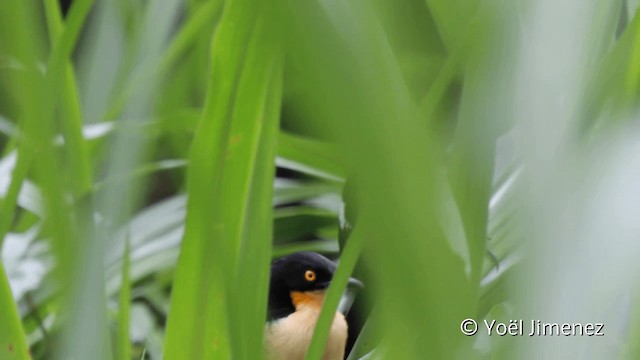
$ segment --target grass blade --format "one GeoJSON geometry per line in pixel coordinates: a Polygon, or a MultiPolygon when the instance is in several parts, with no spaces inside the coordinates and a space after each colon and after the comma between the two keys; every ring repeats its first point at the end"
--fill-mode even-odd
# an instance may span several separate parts
{"type": "MultiPolygon", "coordinates": [[[[61,115],[60,119],[61,127],[65,141],[65,154],[68,161],[68,169],[72,186],[73,194],[79,196],[89,191],[92,186],[92,178],[89,163],[89,157],[86,150],[85,141],[82,135],[82,117],[75,77],[74,69],[71,63],[67,62],[64,66],[64,73],[62,79],[62,90],[59,95],[61,115]]],[[[64,29],[62,15],[56,0],[44,0],[44,4],[46,19],[49,31],[49,40],[53,47],[59,39],[64,29]]]]}
{"type": "Polygon", "coordinates": [[[371,272],[374,294],[380,313],[380,321],[385,324],[380,354],[395,359],[412,359],[429,354],[436,358],[451,358],[468,345],[453,326],[473,310],[474,304],[465,270],[466,263],[452,247],[453,241],[447,235],[461,233],[460,229],[449,229],[455,222],[440,211],[444,200],[443,189],[447,186],[439,164],[435,158],[436,151],[416,105],[410,95],[394,54],[386,41],[385,33],[378,20],[383,14],[374,12],[366,1],[338,2],[321,2],[320,11],[311,4],[292,1],[293,40],[298,69],[305,69],[305,82],[309,84],[310,98],[303,99],[310,108],[306,111],[327,119],[333,133],[338,134],[350,169],[354,173],[358,204],[358,226],[366,229],[368,241],[363,252],[364,263],[371,272]],[[328,19],[318,16],[324,12],[328,19]],[[332,56],[321,57],[324,52],[332,56]]]}
{"type": "Polygon", "coordinates": [[[129,338],[130,313],[131,297],[130,256],[130,237],[128,234],[125,238],[125,246],[124,250],[120,290],[119,299],[118,330],[116,341],[116,359],[123,360],[131,360],[131,346],[129,338]]]}
{"type": "Polygon", "coordinates": [[[205,109],[192,146],[188,183],[189,198],[185,233],[173,290],[165,344],[165,359],[220,358],[254,359],[261,354],[261,341],[266,309],[271,236],[271,190],[274,171],[267,166],[273,163],[275,144],[273,137],[278,126],[282,59],[269,6],[249,1],[232,1],[227,3],[213,42],[211,76],[205,109]],[[245,282],[239,290],[237,284],[238,278],[245,282]],[[244,268],[236,267],[241,260],[244,268]]]}
{"type": "Polygon", "coordinates": [[[348,281],[360,256],[364,243],[366,237],[363,233],[359,233],[357,226],[352,233],[343,250],[340,258],[340,262],[337,268],[330,285],[314,331],[313,337],[306,356],[306,360],[312,360],[321,359],[329,336],[329,329],[333,320],[341,297],[344,292],[348,281]]]}
{"type": "Polygon", "coordinates": [[[0,358],[8,360],[13,360],[30,359],[26,342],[21,322],[4,269],[0,261],[0,309],[3,309],[0,312],[0,337],[0,358]]]}
{"type": "Polygon", "coordinates": [[[11,174],[11,181],[4,197],[0,203],[0,214],[3,214],[0,218],[0,248],[1,250],[4,238],[9,231],[11,227],[17,207],[17,203],[21,187],[25,180],[32,161],[33,154],[28,147],[25,139],[23,138],[20,142],[18,150],[16,154],[16,163],[11,174]]]}

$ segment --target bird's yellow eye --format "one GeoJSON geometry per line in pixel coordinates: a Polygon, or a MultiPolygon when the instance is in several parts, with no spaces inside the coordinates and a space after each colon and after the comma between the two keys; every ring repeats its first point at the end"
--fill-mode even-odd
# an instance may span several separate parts
{"type": "Polygon", "coordinates": [[[304,275],[306,280],[310,282],[315,280],[316,278],[316,273],[312,270],[307,270],[304,275]]]}

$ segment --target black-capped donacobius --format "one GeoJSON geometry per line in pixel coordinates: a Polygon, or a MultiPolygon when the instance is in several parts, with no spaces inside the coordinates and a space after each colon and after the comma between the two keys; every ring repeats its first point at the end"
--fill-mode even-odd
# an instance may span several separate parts
{"type": "MultiPolygon", "coordinates": [[[[272,263],[269,299],[268,320],[265,330],[265,349],[268,360],[303,360],[308,349],[327,290],[336,268],[335,263],[323,256],[312,252],[299,252],[276,260],[272,263]]],[[[327,343],[322,360],[343,360],[347,335],[347,323],[342,313],[336,312],[331,326],[327,343]]],[[[349,279],[349,285],[362,287],[361,283],[355,279],[349,279]]]]}

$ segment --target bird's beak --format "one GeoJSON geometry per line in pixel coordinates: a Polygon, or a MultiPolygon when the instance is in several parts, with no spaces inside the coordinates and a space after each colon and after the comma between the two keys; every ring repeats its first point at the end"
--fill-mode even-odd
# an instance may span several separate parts
{"type": "Polygon", "coordinates": [[[348,287],[353,288],[364,288],[364,284],[360,281],[354,278],[349,278],[348,283],[348,287]]]}

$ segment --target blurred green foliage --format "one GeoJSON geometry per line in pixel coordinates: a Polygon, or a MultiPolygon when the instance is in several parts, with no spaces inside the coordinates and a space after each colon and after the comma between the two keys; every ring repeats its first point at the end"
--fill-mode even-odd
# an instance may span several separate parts
{"type": "Polygon", "coordinates": [[[615,166],[636,148],[640,85],[640,20],[637,1],[377,0],[260,1],[256,0],[75,0],[65,14],[55,0],[0,1],[0,325],[0,359],[141,359],[261,359],[270,259],[305,249],[325,253],[341,261],[307,358],[320,359],[330,318],[352,273],[365,280],[367,288],[356,300],[352,359],[538,358],[564,354],[637,359],[637,286],[632,280],[639,272],[629,259],[639,250],[623,231],[628,224],[608,217],[624,198],[635,199],[633,186],[621,181],[631,175],[615,166]],[[460,334],[460,320],[503,319],[564,315],[547,321],[610,320],[612,343],[553,343],[460,334]],[[603,286],[608,295],[583,306],[577,299],[589,286],[603,286]],[[602,268],[584,275],[569,270],[597,258],[602,253],[602,268]],[[626,298],[618,316],[632,320],[620,323],[602,309],[626,298]],[[603,250],[591,234],[607,234],[610,242],[603,250]],[[547,287],[564,296],[541,296],[547,287]],[[607,288],[607,273],[620,280],[607,288]]]}

